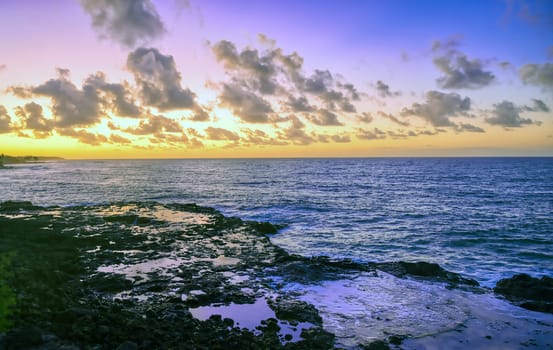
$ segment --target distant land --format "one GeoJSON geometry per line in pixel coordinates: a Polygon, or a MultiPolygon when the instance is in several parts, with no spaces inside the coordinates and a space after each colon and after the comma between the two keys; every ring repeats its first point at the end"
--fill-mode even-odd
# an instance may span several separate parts
{"type": "Polygon", "coordinates": [[[47,161],[58,160],[64,160],[60,157],[44,156],[30,156],[32,155],[24,156],[18,156],[0,155],[0,167],[7,164],[11,164],[30,163],[47,161]]]}

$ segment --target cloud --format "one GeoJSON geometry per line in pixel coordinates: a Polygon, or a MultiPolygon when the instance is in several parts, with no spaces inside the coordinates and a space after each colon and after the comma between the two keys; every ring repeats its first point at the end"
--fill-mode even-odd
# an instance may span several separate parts
{"type": "Polygon", "coordinates": [[[388,119],[397,124],[403,126],[409,126],[410,124],[409,122],[401,120],[391,114],[388,114],[384,112],[380,111],[378,111],[377,114],[383,118],[388,119]]]}
{"type": "Polygon", "coordinates": [[[0,72],[6,69],[8,67],[4,64],[0,64],[0,72]]]}
{"type": "Polygon", "coordinates": [[[459,94],[453,93],[444,93],[437,91],[430,91],[426,93],[426,99],[425,103],[413,103],[410,108],[404,108],[401,112],[401,116],[408,116],[413,115],[418,116],[425,120],[435,127],[441,127],[456,126],[449,118],[455,116],[464,115],[466,116],[471,107],[471,101],[469,97],[462,98],[459,94]]]}
{"type": "Polygon", "coordinates": [[[107,143],[108,141],[107,137],[103,135],[99,134],[95,134],[84,130],[77,130],[67,128],[69,129],[60,129],[56,131],[63,136],[68,136],[77,139],[79,142],[95,146],[99,146],[103,143],[107,143]]]}
{"type": "Polygon", "coordinates": [[[183,132],[181,125],[176,121],[163,116],[154,115],[145,120],[141,120],[137,127],[133,127],[125,129],[124,131],[131,134],[138,135],[143,135],[154,134],[164,132],[183,132]]]}
{"type": "Polygon", "coordinates": [[[512,102],[505,100],[497,104],[494,104],[494,108],[491,112],[492,116],[485,119],[486,122],[492,125],[502,126],[506,128],[518,128],[527,125],[535,124],[534,120],[527,118],[521,118],[520,113],[525,109],[520,107],[515,106],[512,102]]]}
{"type": "Polygon", "coordinates": [[[43,138],[51,135],[51,133],[54,128],[54,120],[46,119],[43,115],[43,108],[38,104],[34,102],[25,104],[22,108],[21,106],[16,107],[15,112],[16,115],[20,120],[23,124],[21,128],[33,130],[35,136],[39,138],[43,138]]]}
{"type": "Polygon", "coordinates": [[[109,138],[110,143],[127,144],[131,144],[131,140],[117,134],[111,134],[109,138]]]}
{"type": "Polygon", "coordinates": [[[210,115],[205,110],[198,106],[194,109],[192,116],[191,116],[188,118],[187,119],[191,121],[203,122],[211,120],[210,119],[210,115]]]}
{"type": "Polygon", "coordinates": [[[390,97],[396,97],[401,95],[400,91],[392,92],[390,89],[389,85],[386,84],[379,80],[378,80],[376,84],[376,89],[379,96],[383,98],[390,97]]]}
{"type": "Polygon", "coordinates": [[[223,84],[223,90],[219,97],[221,102],[221,105],[232,110],[232,112],[242,120],[251,123],[267,123],[271,121],[269,117],[273,110],[269,102],[268,102],[261,97],[251,92],[236,84],[223,84]]]}
{"type": "Polygon", "coordinates": [[[245,80],[249,83],[249,88],[262,94],[275,94],[278,86],[274,79],[278,69],[274,61],[274,55],[270,53],[266,55],[260,55],[258,50],[246,48],[239,53],[234,44],[228,41],[224,40],[215,44],[212,49],[218,61],[221,61],[228,70],[237,71],[241,74],[247,74],[249,79],[245,80]]]}
{"type": "Polygon", "coordinates": [[[519,70],[519,75],[524,84],[533,85],[553,89],[553,63],[545,63],[543,64],[527,64],[522,66],[519,70]]]}
{"type": "Polygon", "coordinates": [[[439,42],[434,43],[433,50],[437,55],[433,61],[436,66],[444,75],[440,77],[436,80],[440,87],[446,89],[475,89],[484,87],[490,85],[495,79],[494,74],[489,71],[484,70],[484,63],[479,59],[470,59],[464,54],[457,50],[458,42],[454,40],[443,43],[439,42]]]}
{"type": "Polygon", "coordinates": [[[0,105],[0,133],[8,133],[12,131],[11,125],[11,120],[10,116],[9,116],[6,108],[2,105],[0,105]]]}
{"type": "Polygon", "coordinates": [[[317,112],[317,115],[310,115],[307,117],[309,121],[313,123],[314,124],[321,126],[342,126],[343,124],[338,120],[338,116],[335,114],[327,110],[322,109],[317,112]]]}
{"type": "Polygon", "coordinates": [[[241,141],[246,144],[261,145],[274,145],[279,146],[288,145],[288,142],[279,140],[269,136],[268,134],[261,130],[242,129],[242,132],[246,135],[241,141]]]}
{"type": "Polygon", "coordinates": [[[265,37],[261,35],[262,40],[269,44],[269,48],[262,51],[247,47],[240,51],[232,42],[224,40],[216,43],[211,47],[216,59],[225,67],[227,74],[231,76],[232,85],[239,85],[243,91],[247,91],[255,95],[270,95],[276,97],[286,97],[279,101],[280,105],[290,109],[294,112],[306,112],[319,107],[312,104],[311,98],[315,98],[318,104],[323,104],[326,109],[333,111],[339,110],[348,113],[356,112],[356,108],[352,101],[358,101],[361,95],[353,84],[337,80],[330,71],[315,69],[311,75],[305,75],[302,70],[304,59],[295,52],[288,55],[283,54],[282,49],[276,47],[276,43],[272,39],[269,43],[265,37]]]}
{"type": "Polygon", "coordinates": [[[377,128],[375,128],[371,131],[372,130],[358,129],[357,132],[356,136],[358,139],[365,140],[372,140],[385,139],[386,137],[386,132],[383,131],[377,128]]]}
{"type": "Polygon", "coordinates": [[[61,128],[65,128],[79,126],[89,126],[98,123],[101,117],[100,104],[100,99],[95,87],[85,83],[81,89],[77,88],[68,78],[68,71],[63,69],[58,69],[59,78],[55,79],[51,79],[40,85],[28,89],[27,94],[50,97],[52,104],[51,108],[55,117],[55,125],[61,128]]]}
{"type": "Polygon", "coordinates": [[[360,115],[356,116],[356,120],[362,123],[371,123],[374,119],[371,113],[367,112],[362,112],[360,115]]]}
{"type": "Polygon", "coordinates": [[[351,139],[349,135],[333,135],[330,137],[334,142],[339,143],[347,143],[351,142],[351,139]]]}
{"type": "Polygon", "coordinates": [[[304,129],[305,125],[300,119],[293,115],[289,117],[290,122],[290,126],[282,132],[278,132],[279,138],[285,140],[290,141],[297,145],[308,145],[313,143],[316,141],[315,138],[307,134],[304,129]]]}
{"type": "Polygon", "coordinates": [[[102,102],[118,116],[123,117],[130,117],[137,118],[142,116],[143,112],[133,99],[132,89],[126,81],[122,84],[118,83],[107,83],[105,73],[101,72],[97,72],[96,74],[90,76],[86,79],[85,84],[93,87],[99,91],[103,92],[106,95],[101,98],[102,102]]]}
{"type": "Polygon", "coordinates": [[[222,128],[212,127],[208,127],[205,131],[207,135],[207,139],[212,140],[220,141],[224,140],[229,141],[236,141],[240,140],[240,138],[238,134],[229,130],[222,128]]]}
{"type": "Polygon", "coordinates": [[[195,95],[191,90],[182,88],[181,83],[181,75],[177,70],[174,58],[170,55],[164,55],[154,48],[139,48],[129,54],[127,60],[127,68],[133,73],[142,98],[143,103],[148,106],[156,107],[161,111],[181,109],[191,109],[196,107],[195,95]]]}
{"type": "Polygon", "coordinates": [[[150,0],[81,0],[81,5],[84,10],[92,19],[92,25],[102,38],[109,38],[127,47],[133,47],[138,44],[143,44],[160,37],[166,32],[164,25],[155,7],[150,0]]]}
{"type": "Polygon", "coordinates": [[[535,112],[550,112],[550,108],[541,100],[537,99],[532,99],[533,105],[531,106],[523,106],[524,111],[535,112]]]}
{"type": "Polygon", "coordinates": [[[303,96],[297,97],[297,98],[291,95],[290,95],[287,100],[285,104],[287,106],[291,109],[292,112],[310,112],[314,110],[314,107],[310,105],[308,100],[303,96]]]}
{"type": "Polygon", "coordinates": [[[456,126],[456,131],[459,132],[470,132],[483,133],[486,131],[485,130],[477,126],[470,124],[462,123],[456,126]]]}

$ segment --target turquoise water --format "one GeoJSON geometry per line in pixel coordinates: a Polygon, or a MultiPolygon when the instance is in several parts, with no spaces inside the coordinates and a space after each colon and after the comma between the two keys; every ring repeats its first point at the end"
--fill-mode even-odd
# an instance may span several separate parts
{"type": "Polygon", "coordinates": [[[305,255],[325,255],[362,261],[425,261],[438,263],[447,269],[474,278],[484,285],[492,286],[500,278],[523,272],[536,276],[553,273],[553,158],[380,158],[374,159],[180,160],[69,161],[15,165],[0,172],[0,200],[29,200],[38,205],[59,205],[92,204],[128,201],[147,201],[193,203],[217,208],[227,215],[289,225],[272,238],[273,242],[293,253],[305,255]]]}

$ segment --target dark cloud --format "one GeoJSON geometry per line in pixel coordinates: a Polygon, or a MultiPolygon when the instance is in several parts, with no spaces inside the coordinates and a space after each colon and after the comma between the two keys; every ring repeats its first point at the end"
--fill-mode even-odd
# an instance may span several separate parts
{"type": "Polygon", "coordinates": [[[269,102],[268,102],[261,97],[251,92],[236,84],[223,84],[223,90],[219,97],[223,106],[231,109],[233,113],[245,122],[254,123],[267,123],[271,121],[269,117],[273,110],[269,102]]]}
{"type": "Polygon", "coordinates": [[[46,119],[43,114],[43,108],[38,103],[32,102],[24,105],[25,106],[16,107],[15,113],[22,123],[22,128],[32,130],[37,138],[43,138],[51,135],[51,133],[54,128],[54,121],[50,119],[46,119]]]}
{"type": "Polygon", "coordinates": [[[386,132],[383,131],[377,128],[375,128],[371,131],[372,130],[358,129],[357,132],[356,136],[358,139],[365,140],[372,140],[385,139],[386,137],[386,132]]]}
{"type": "Polygon", "coordinates": [[[145,120],[140,121],[137,127],[133,127],[125,129],[124,131],[131,134],[138,135],[144,135],[160,133],[165,132],[183,132],[181,125],[176,121],[172,119],[162,116],[154,115],[156,116],[149,116],[149,118],[145,120]]]}
{"type": "Polygon", "coordinates": [[[459,132],[470,132],[483,133],[486,131],[485,130],[477,126],[471,124],[461,123],[460,124],[456,126],[456,131],[459,132]]]}
{"type": "Polygon", "coordinates": [[[208,112],[204,111],[206,110],[202,108],[198,106],[198,107],[194,109],[192,116],[189,117],[188,120],[193,121],[203,122],[208,121],[210,120],[210,116],[208,112]]]}
{"type": "Polygon", "coordinates": [[[360,100],[360,94],[353,84],[336,80],[329,70],[315,70],[309,77],[302,72],[303,58],[296,53],[285,55],[280,48],[275,47],[276,43],[271,40],[269,48],[261,52],[256,49],[248,48],[240,50],[230,41],[221,41],[213,44],[212,49],[218,61],[222,63],[231,77],[232,85],[240,85],[242,90],[247,91],[255,95],[285,96],[286,100],[279,101],[281,105],[289,108],[294,112],[306,112],[318,107],[313,107],[309,99],[313,97],[327,109],[334,111],[338,110],[348,113],[356,112],[356,108],[352,101],[360,100]]]}
{"type": "Polygon", "coordinates": [[[310,112],[314,110],[314,107],[310,105],[308,99],[303,96],[297,97],[297,98],[291,95],[289,97],[288,95],[288,100],[286,101],[286,105],[290,108],[292,112],[310,112]]]}
{"type": "Polygon", "coordinates": [[[85,130],[67,129],[58,129],[57,131],[60,135],[65,136],[71,137],[77,139],[79,142],[96,146],[98,146],[104,143],[109,143],[108,139],[104,135],[91,133],[85,130]]]}
{"type": "Polygon", "coordinates": [[[155,7],[150,0],[81,0],[81,5],[87,14],[91,17],[93,29],[96,29],[102,38],[109,38],[127,47],[133,47],[137,44],[143,44],[157,38],[161,37],[165,32],[165,28],[155,7]]]}
{"type": "Polygon", "coordinates": [[[111,134],[109,138],[109,140],[111,143],[124,144],[131,144],[131,140],[120,135],[116,134],[111,134]]]}
{"type": "Polygon", "coordinates": [[[533,112],[550,112],[550,108],[541,100],[537,99],[532,99],[532,106],[525,106],[522,108],[526,111],[533,112]]]}
{"type": "Polygon", "coordinates": [[[295,116],[289,116],[290,123],[291,121],[290,126],[282,132],[278,132],[279,138],[283,140],[291,141],[293,143],[297,145],[308,145],[313,143],[317,140],[315,138],[307,134],[304,129],[305,128],[305,124],[295,116]]]}
{"type": "Polygon", "coordinates": [[[8,114],[7,109],[2,105],[0,105],[0,133],[8,133],[12,131],[11,125],[11,118],[8,114]]]}
{"type": "Polygon", "coordinates": [[[20,86],[9,86],[5,91],[6,93],[10,93],[19,98],[26,99],[32,98],[32,93],[29,88],[24,87],[20,86]]]}
{"type": "Polygon", "coordinates": [[[333,135],[330,137],[334,142],[339,143],[347,143],[351,142],[351,139],[349,135],[333,135]]]}
{"type": "Polygon", "coordinates": [[[553,63],[546,63],[542,64],[527,64],[523,66],[519,69],[519,75],[523,83],[527,84],[532,85],[553,89],[553,63]]]}
{"type": "Polygon", "coordinates": [[[93,86],[98,91],[102,91],[105,95],[101,99],[107,108],[111,109],[115,115],[122,117],[130,117],[137,118],[142,116],[143,112],[133,99],[132,90],[128,83],[107,83],[105,73],[101,72],[97,72],[96,74],[89,76],[85,82],[85,85],[93,86]]]}
{"type": "Polygon", "coordinates": [[[395,123],[402,126],[408,126],[410,125],[409,122],[401,120],[391,114],[386,113],[381,111],[378,111],[377,114],[381,117],[390,120],[395,123]]]}
{"type": "Polygon", "coordinates": [[[274,145],[279,146],[288,145],[288,142],[279,140],[269,136],[268,134],[261,130],[257,130],[243,129],[245,136],[241,141],[246,144],[261,145],[274,145]]]}
{"type": "Polygon", "coordinates": [[[492,116],[485,119],[488,124],[502,126],[506,128],[518,128],[527,125],[535,124],[536,122],[528,118],[523,118],[519,115],[525,108],[518,107],[509,101],[503,101],[497,104],[494,104],[494,108],[491,112],[492,116]]]}
{"type": "Polygon", "coordinates": [[[409,108],[404,108],[401,113],[401,116],[408,116],[413,115],[421,117],[435,127],[442,127],[455,126],[455,124],[448,118],[462,115],[466,116],[471,107],[471,101],[469,97],[462,98],[459,94],[453,93],[444,93],[436,91],[430,91],[426,93],[426,101],[423,103],[415,103],[409,108]]]}
{"type": "Polygon", "coordinates": [[[446,89],[475,89],[484,87],[489,85],[493,82],[495,78],[494,74],[489,71],[484,70],[484,62],[479,59],[470,59],[464,54],[457,50],[458,42],[453,40],[444,43],[439,42],[434,43],[433,50],[437,55],[433,61],[436,66],[444,75],[436,80],[440,87],[446,89]]]}
{"type": "Polygon", "coordinates": [[[242,75],[246,74],[249,79],[242,79],[242,81],[247,81],[250,89],[258,91],[263,94],[275,94],[278,86],[275,80],[278,68],[275,63],[275,52],[270,52],[265,55],[260,55],[257,49],[245,49],[239,52],[233,43],[224,40],[215,44],[212,49],[218,61],[223,62],[226,69],[237,72],[242,75]]]}
{"type": "Polygon", "coordinates": [[[231,131],[223,128],[212,127],[208,127],[205,131],[207,135],[207,139],[211,140],[222,141],[222,140],[229,141],[236,141],[240,140],[240,136],[234,132],[231,131]]]}
{"type": "Polygon", "coordinates": [[[309,121],[313,123],[314,124],[321,126],[342,126],[343,124],[338,120],[338,116],[335,114],[327,110],[322,109],[318,111],[316,115],[310,115],[307,117],[309,121]]]}
{"type": "Polygon", "coordinates": [[[156,107],[161,111],[181,109],[191,109],[196,107],[195,98],[195,94],[187,88],[182,88],[181,83],[181,75],[178,71],[173,57],[170,55],[164,55],[154,48],[139,48],[129,54],[127,60],[127,68],[133,73],[144,104],[148,106],[156,107]]]}
{"type": "Polygon", "coordinates": [[[395,92],[391,91],[389,85],[386,84],[379,80],[376,83],[376,87],[377,93],[380,97],[384,98],[389,97],[396,97],[401,95],[402,94],[398,91],[395,92]]]}
{"type": "Polygon", "coordinates": [[[27,89],[27,94],[50,97],[52,104],[51,108],[55,118],[55,126],[62,128],[66,128],[78,126],[88,126],[93,125],[99,122],[101,117],[100,99],[95,87],[86,83],[79,89],[68,79],[68,70],[58,69],[59,77],[56,79],[51,79],[40,85],[27,89]]]}
{"type": "Polygon", "coordinates": [[[361,122],[362,123],[371,123],[374,119],[370,112],[362,112],[361,115],[356,116],[357,121],[361,122]]]}

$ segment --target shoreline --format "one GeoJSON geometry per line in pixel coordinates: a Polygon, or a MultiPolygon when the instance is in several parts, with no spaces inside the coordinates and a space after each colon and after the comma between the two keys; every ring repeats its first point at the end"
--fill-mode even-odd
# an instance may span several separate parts
{"type": "MultiPolygon", "coordinates": [[[[271,224],[247,221],[224,216],[216,210],[191,204],[127,203],[78,207],[37,207],[28,202],[5,202],[0,205],[0,220],[7,234],[3,239],[3,251],[16,250],[21,254],[12,261],[16,278],[10,282],[18,296],[15,309],[22,308],[27,310],[13,313],[15,330],[38,326],[42,333],[55,335],[59,342],[89,346],[96,344],[108,335],[110,348],[131,340],[139,348],[146,348],[145,342],[155,340],[148,336],[137,338],[132,329],[119,330],[87,329],[83,323],[76,329],[66,330],[64,325],[81,317],[83,307],[88,310],[84,314],[86,320],[102,324],[112,317],[111,322],[122,322],[121,317],[129,318],[140,324],[144,315],[153,317],[157,328],[167,327],[163,317],[179,317],[178,325],[187,337],[202,331],[220,334],[226,342],[230,340],[252,342],[261,348],[268,346],[288,348],[329,348],[342,341],[329,331],[327,321],[321,315],[321,308],[314,307],[304,292],[313,286],[353,281],[362,277],[370,286],[387,278],[401,286],[415,285],[415,292],[426,284],[437,285],[438,294],[457,289],[462,293],[490,293],[473,281],[443,269],[436,264],[399,262],[362,264],[347,260],[333,260],[326,257],[308,258],[290,254],[271,243],[267,235],[276,233],[279,228],[271,224]],[[197,307],[221,307],[225,305],[262,305],[264,299],[270,317],[253,329],[240,329],[234,320],[212,316],[201,322],[190,313],[197,307]],[[32,262],[36,253],[44,256],[36,266],[32,262]],[[62,286],[48,286],[47,278],[60,282],[62,286]],[[121,311],[108,317],[105,313],[110,307],[121,311]],[[33,295],[46,305],[32,306],[33,295]],[[54,294],[60,288],[65,289],[66,298],[54,294]],[[24,289],[31,299],[18,297],[24,289]],[[150,308],[156,309],[156,315],[146,312],[150,308]],[[21,268],[30,269],[26,274],[20,273],[21,268]],[[304,286],[292,293],[293,286],[304,286]],[[49,247],[55,247],[57,251],[49,252],[49,247]],[[87,300],[83,305],[77,300],[87,300]]],[[[393,334],[379,340],[389,346],[414,338],[416,334],[393,334]]],[[[172,340],[158,334],[164,346],[169,346],[172,340]]],[[[209,340],[203,336],[194,339],[199,345],[209,340]]],[[[13,333],[5,333],[4,341],[12,339],[13,333]]],[[[366,339],[355,346],[370,346],[366,339]]],[[[312,296],[317,297],[321,290],[315,289],[312,296]]]]}

